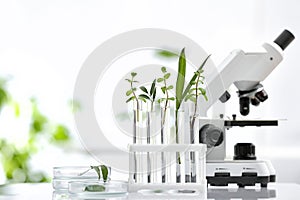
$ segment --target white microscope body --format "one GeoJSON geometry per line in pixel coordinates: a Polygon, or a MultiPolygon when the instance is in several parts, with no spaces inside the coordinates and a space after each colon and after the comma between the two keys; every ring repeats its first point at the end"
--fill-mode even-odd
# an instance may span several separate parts
{"type": "MultiPolygon", "coordinates": [[[[207,162],[206,175],[208,184],[215,186],[225,186],[232,183],[236,184],[240,187],[255,185],[256,183],[260,183],[262,187],[267,187],[268,182],[275,182],[276,173],[272,165],[269,161],[264,161],[256,160],[255,153],[255,146],[250,143],[240,143],[235,146],[235,156],[233,160],[225,160],[226,154],[226,137],[225,130],[235,126],[278,126],[278,120],[237,120],[235,115],[232,120],[225,120],[222,116],[218,119],[209,119],[204,117],[200,117],[199,122],[199,142],[207,144],[207,162]]],[[[225,59],[219,68],[221,71],[207,82],[207,90],[209,98],[207,102],[201,102],[201,111],[200,116],[206,116],[208,110],[215,102],[219,100],[224,103],[230,98],[230,94],[226,91],[233,83],[238,90],[240,109],[240,113],[245,116],[250,112],[250,104],[257,106],[268,98],[267,94],[260,83],[270,74],[283,59],[283,51],[290,43],[294,38],[293,34],[286,30],[272,43],[263,43],[264,52],[247,53],[241,50],[235,50],[225,59]]]]}

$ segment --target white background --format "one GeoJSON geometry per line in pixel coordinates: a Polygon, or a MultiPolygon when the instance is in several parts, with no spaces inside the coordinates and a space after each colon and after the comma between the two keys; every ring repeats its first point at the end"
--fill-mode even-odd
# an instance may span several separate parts
{"type": "MultiPolygon", "coordinates": [[[[9,84],[9,88],[15,98],[26,104],[26,99],[32,96],[36,96],[40,103],[41,109],[55,120],[71,124],[72,120],[68,113],[67,102],[72,96],[75,81],[79,70],[86,57],[100,44],[111,37],[125,31],[140,28],[161,28],[173,30],[183,34],[198,42],[207,52],[212,54],[212,58],[217,66],[227,56],[229,52],[236,48],[253,49],[260,46],[263,42],[272,41],[286,28],[295,33],[296,39],[286,50],[284,60],[280,65],[267,79],[264,83],[265,88],[269,95],[269,99],[261,107],[252,109],[252,117],[286,119],[280,123],[280,127],[264,128],[253,128],[233,129],[228,132],[228,152],[232,155],[233,145],[237,142],[252,142],[256,144],[258,157],[267,157],[272,160],[278,172],[279,181],[300,183],[300,156],[298,148],[300,144],[300,120],[298,116],[300,112],[299,101],[300,97],[298,80],[299,67],[298,55],[300,51],[300,46],[297,37],[300,33],[300,2],[296,0],[230,0],[222,1],[212,0],[208,1],[192,0],[181,1],[177,0],[112,0],[108,1],[84,0],[49,1],[31,0],[23,1],[12,0],[8,1],[0,0],[0,76],[4,77],[10,75],[12,79],[9,84]]],[[[238,112],[237,98],[232,98],[227,107],[227,115],[238,112]]],[[[6,119],[1,125],[11,129],[15,122],[6,119]]],[[[63,159],[52,156],[54,160],[48,161],[48,165],[59,164],[63,159]]],[[[19,140],[21,136],[7,136],[19,140]]],[[[231,88],[232,97],[236,96],[231,88]]],[[[1,131],[0,136],[4,136],[5,132],[1,131]]]]}

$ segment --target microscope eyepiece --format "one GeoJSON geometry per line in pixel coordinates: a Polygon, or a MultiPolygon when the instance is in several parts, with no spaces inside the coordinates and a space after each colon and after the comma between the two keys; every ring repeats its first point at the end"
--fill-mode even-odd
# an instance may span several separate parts
{"type": "Polygon", "coordinates": [[[295,37],[290,31],[286,30],[285,30],[273,41],[278,45],[279,45],[282,50],[285,50],[288,45],[295,39],[295,37]]]}

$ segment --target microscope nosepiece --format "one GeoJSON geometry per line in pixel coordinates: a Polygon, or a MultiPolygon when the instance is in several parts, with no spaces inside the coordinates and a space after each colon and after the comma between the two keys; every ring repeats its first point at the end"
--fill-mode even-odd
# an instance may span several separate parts
{"type": "Polygon", "coordinates": [[[285,50],[288,45],[295,39],[295,37],[290,31],[286,30],[285,30],[273,41],[278,45],[279,45],[282,50],[285,50]]]}

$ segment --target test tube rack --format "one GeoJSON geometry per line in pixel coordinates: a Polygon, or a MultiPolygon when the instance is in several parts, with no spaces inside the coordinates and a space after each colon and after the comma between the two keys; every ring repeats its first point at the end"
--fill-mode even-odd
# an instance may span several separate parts
{"type": "Polygon", "coordinates": [[[137,192],[143,190],[148,190],[166,193],[173,191],[181,193],[192,193],[195,195],[200,195],[205,198],[207,189],[206,174],[206,144],[134,144],[129,146],[129,177],[128,192],[137,192]],[[195,155],[195,160],[196,182],[186,182],[185,177],[181,176],[181,181],[176,180],[176,156],[178,152],[181,158],[180,171],[184,176],[186,168],[185,165],[190,166],[190,163],[185,163],[186,161],[185,156],[189,155],[193,151],[195,155]],[[161,174],[164,167],[166,172],[166,180],[163,182],[161,178],[161,174]],[[147,178],[149,171],[149,165],[151,165],[151,182],[147,178]],[[162,164],[161,156],[163,153],[166,159],[166,163],[162,164]],[[150,161],[149,158],[149,153],[150,155],[150,161]]]}

